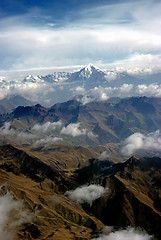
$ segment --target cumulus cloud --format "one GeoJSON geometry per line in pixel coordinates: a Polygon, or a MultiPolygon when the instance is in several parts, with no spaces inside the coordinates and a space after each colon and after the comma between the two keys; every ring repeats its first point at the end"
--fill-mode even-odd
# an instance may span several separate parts
{"type": "Polygon", "coordinates": [[[50,84],[52,83],[37,82],[33,82],[31,81],[27,82],[23,82],[22,79],[20,80],[6,81],[2,81],[4,82],[0,84],[0,91],[1,95],[0,99],[2,99],[7,96],[10,95],[15,95],[13,94],[21,95],[26,98],[29,99],[34,102],[40,102],[46,100],[47,100],[47,95],[53,94],[54,90],[54,85],[50,84]]]}
{"type": "Polygon", "coordinates": [[[103,187],[99,185],[93,185],[95,184],[87,186],[76,188],[75,190],[71,191],[67,191],[65,194],[68,198],[75,202],[79,203],[83,203],[85,202],[91,205],[93,202],[94,201],[99,198],[108,191],[108,189],[103,187]]]}
{"type": "Polygon", "coordinates": [[[121,86],[117,87],[104,87],[100,86],[96,87],[93,88],[88,91],[87,90],[83,96],[84,97],[78,97],[78,100],[82,102],[84,104],[86,104],[93,101],[105,101],[112,97],[116,97],[114,96],[121,97],[129,97],[133,95],[134,95],[135,90],[133,84],[122,84],[121,86]]]}
{"type": "MultiPolygon", "coordinates": [[[[10,122],[5,122],[3,126],[0,129],[0,135],[3,136],[9,137],[13,137],[18,140],[30,140],[31,143],[33,148],[42,147],[45,149],[51,145],[55,143],[57,143],[63,141],[63,139],[59,137],[53,136],[45,136],[42,138],[40,138],[37,134],[33,134],[26,132],[17,130],[12,128],[10,122]]],[[[52,122],[47,122],[47,123],[42,125],[38,125],[38,124],[33,127],[34,128],[33,130],[46,134],[53,130],[55,130],[57,127],[60,128],[62,123],[59,120],[58,122],[50,123],[52,122]]]]}
{"type": "Polygon", "coordinates": [[[21,131],[16,130],[11,127],[11,123],[9,122],[5,122],[3,126],[0,129],[0,135],[5,136],[9,136],[17,138],[15,139],[31,140],[36,138],[36,136],[32,134],[27,132],[21,131]]]}
{"type": "Polygon", "coordinates": [[[78,87],[74,88],[71,89],[75,96],[76,95],[83,95],[86,91],[84,87],[82,86],[76,86],[78,87]]]}
{"type": "Polygon", "coordinates": [[[34,147],[32,148],[35,148],[43,146],[44,150],[45,149],[53,144],[58,143],[64,140],[63,139],[63,138],[56,137],[52,136],[48,136],[48,137],[40,139],[35,141],[32,146],[34,147]]]}
{"type": "Polygon", "coordinates": [[[159,130],[156,131],[148,134],[143,134],[138,132],[133,134],[125,139],[122,143],[121,152],[123,155],[128,157],[134,155],[134,154],[149,155],[157,155],[161,156],[161,131],[159,130]]]}
{"type": "Polygon", "coordinates": [[[146,84],[138,85],[137,88],[138,95],[142,95],[143,97],[143,95],[149,97],[153,97],[151,96],[157,97],[161,97],[161,84],[157,84],[153,83],[148,85],[146,84]]]}
{"type": "Polygon", "coordinates": [[[97,136],[95,135],[90,131],[86,130],[88,129],[82,128],[81,127],[81,123],[72,123],[68,125],[67,126],[62,128],[60,133],[65,135],[69,135],[73,137],[76,137],[85,135],[89,137],[90,138],[94,138],[97,136]]]}
{"type": "Polygon", "coordinates": [[[106,150],[104,151],[100,154],[98,158],[103,160],[104,159],[108,158],[109,156],[109,154],[106,150]]]}
{"type": "MultiPolygon", "coordinates": [[[[128,227],[130,228],[124,229],[126,230],[121,230],[113,232],[112,232],[107,235],[102,234],[101,236],[97,238],[93,238],[92,240],[152,240],[152,236],[149,235],[144,231],[139,230],[135,229],[128,227]]],[[[110,228],[109,231],[111,230],[110,228]]]]}
{"type": "MultiPolygon", "coordinates": [[[[105,101],[109,99],[109,98],[116,97],[116,96],[122,98],[127,97],[138,96],[157,97],[161,97],[161,85],[159,84],[154,83],[150,84],[139,84],[137,85],[134,81],[133,84],[125,83],[120,86],[115,86],[105,87],[99,86],[91,89],[87,91],[85,91],[83,96],[78,96],[75,98],[83,104],[87,104],[93,101],[105,101]]],[[[113,84],[119,85],[119,83],[117,80],[116,84],[114,81],[113,84]]]]}
{"type": "Polygon", "coordinates": [[[53,122],[49,122],[49,121],[41,125],[39,124],[35,124],[32,129],[33,130],[37,132],[46,133],[48,133],[52,131],[55,131],[56,129],[60,129],[62,125],[62,122],[61,121],[53,122]]]}
{"type": "Polygon", "coordinates": [[[5,185],[1,185],[0,188],[1,195],[0,198],[0,233],[1,239],[9,240],[13,240],[15,236],[16,231],[20,228],[19,227],[26,223],[28,223],[32,221],[34,219],[32,215],[27,214],[23,209],[23,202],[19,200],[15,200],[12,194],[5,189],[5,185]]]}

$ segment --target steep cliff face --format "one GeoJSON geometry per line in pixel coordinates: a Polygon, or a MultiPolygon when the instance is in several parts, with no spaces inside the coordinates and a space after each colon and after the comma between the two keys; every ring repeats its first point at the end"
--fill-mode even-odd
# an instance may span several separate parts
{"type": "Polygon", "coordinates": [[[104,161],[96,159],[90,159],[88,166],[81,167],[71,175],[67,175],[42,162],[40,159],[31,157],[23,151],[15,148],[10,145],[0,147],[0,202],[2,210],[9,208],[6,212],[8,219],[4,218],[1,224],[5,228],[12,231],[13,236],[12,239],[16,240],[20,240],[28,239],[32,240],[36,239],[40,240],[44,239],[51,240],[71,239],[84,240],[91,239],[94,234],[100,232],[105,225],[120,227],[124,228],[128,226],[144,228],[149,234],[154,234],[157,240],[161,235],[160,227],[161,223],[161,189],[160,185],[161,173],[161,158],[139,158],[133,157],[123,163],[115,164],[108,160],[104,161]],[[83,204],[75,203],[68,198],[63,194],[68,190],[72,190],[83,184],[87,185],[94,184],[99,184],[108,190],[91,204],[81,203],[83,204]],[[12,229],[8,228],[8,223],[11,227],[16,218],[19,223],[12,229]],[[11,203],[6,207],[2,207],[5,201],[11,203]],[[26,217],[27,221],[22,221],[22,216],[26,217]],[[18,204],[19,203],[22,199],[24,203],[18,204]],[[8,206],[14,206],[13,210],[8,206]],[[14,207],[18,205],[21,208],[14,207]]]}
{"type": "Polygon", "coordinates": [[[95,201],[92,207],[92,211],[104,224],[109,225],[113,225],[121,227],[129,226],[137,227],[141,227],[147,230],[149,233],[154,234],[158,239],[161,235],[161,231],[160,227],[161,221],[161,210],[160,206],[161,198],[161,191],[159,182],[161,178],[161,158],[143,158],[141,159],[133,157],[123,164],[119,164],[118,168],[116,168],[116,172],[111,176],[103,177],[101,181],[109,190],[104,196],[99,199],[95,201]]]}
{"type": "MultiPolygon", "coordinates": [[[[98,232],[103,228],[103,224],[97,219],[87,214],[80,205],[72,202],[63,194],[69,187],[73,187],[71,182],[67,180],[54,169],[48,166],[39,160],[28,155],[24,152],[9,145],[0,148],[0,184],[2,185],[1,190],[1,196],[12,196],[14,202],[23,200],[23,211],[25,211],[26,216],[31,216],[30,221],[21,224],[15,227],[14,228],[13,236],[14,240],[27,239],[33,240],[34,239],[57,239],[55,240],[64,239],[90,239],[93,232],[98,232]]],[[[15,217],[11,214],[8,220],[11,224],[15,217]]]]}

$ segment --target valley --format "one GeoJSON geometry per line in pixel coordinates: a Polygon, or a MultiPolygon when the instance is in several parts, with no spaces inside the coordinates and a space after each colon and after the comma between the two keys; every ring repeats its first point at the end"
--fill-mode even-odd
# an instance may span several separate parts
{"type": "MultiPolygon", "coordinates": [[[[120,73],[115,75],[116,79],[110,80],[109,75],[115,72],[106,72],[92,65],[89,65],[74,73],[60,72],[43,76],[27,76],[21,83],[25,89],[27,85],[43,87],[44,91],[49,85],[55,88],[62,101],[49,106],[38,93],[36,98],[25,98],[24,94],[16,95],[10,95],[0,100],[0,212],[2,208],[2,218],[0,232],[4,240],[46,240],[50,239],[61,240],[90,240],[111,239],[111,236],[126,237],[131,240],[136,237],[140,240],[160,239],[161,209],[160,203],[161,199],[161,150],[160,146],[161,136],[160,128],[161,118],[161,98],[153,96],[129,96],[123,97],[117,96],[117,91],[130,86],[132,80],[137,84],[140,80],[127,74],[120,73]],[[63,90],[67,98],[67,90],[74,88],[78,90],[76,95],[69,94],[70,98],[64,102],[59,92],[63,90]],[[107,92],[117,88],[113,97],[107,97],[107,92]],[[117,87],[112,84],[117,83],[117,87]]],[[[50,92],[55,94],[51,97],[47,89],[47,95],[52,103],[52,98],[56,99],[55,90],[50,92]]]]}

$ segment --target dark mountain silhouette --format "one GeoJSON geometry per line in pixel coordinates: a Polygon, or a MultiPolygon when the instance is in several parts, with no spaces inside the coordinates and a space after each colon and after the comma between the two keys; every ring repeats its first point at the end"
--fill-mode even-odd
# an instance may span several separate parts
{"type": "MultiPolygon", "coordinates": [[[[89,145],[104,144],[110,142],[119,142],[130,135],[136,132],[147,133],[155,131],[160,129],[161,115],[161,98],[133,97],[131,98],[121,99],[118,101],[110,103],[109,101],[105,102],[94,102],[84,105],[79,102],[72,100],[67,102],[61,103],[56,104],[50,108],[45,108],[38,104],[34,106],[23,107],[19,107],[14,110],[11,114],[5,116],[3,115],[0,116],[0,122],[2,127],[5,121],[10,121],[11,125],[15,126],[14,122],[18,120],[19,122],[19,126],[23,124],[24,130],[27,130],[37,123],[42,124],[48,121],[54,122],[55,121],[61,120],[65,126],[71,123],[81,123],[81,128],[87,129],[89,133],[90,132],[98,136],[92,140],[85,136],[79,139],[79,141],[75,140],[75,145],[89,145]]],[[[71,139],[66,137],[66,141],[71,141],[71,139]]]]}
{"type": "Polygon", "coordinates": [[[90,161],[89,166],[76,171],[76,181],[81,181],[91,183],[95,182],[100,183],[105,186],[110,190],[104,196],[94,202],[91,208],[84,206],[87,211],[91,212],[102,221],[105,225],[121,227],[130,226],[137,227],[141,227],[147,230],[151,234],[153,234],[159,239],[161,235],[160,225],[161,223],[161,197],[160,193],[161,185],[161,158],[144,158],[132,157],[124,163],[114,164],[109,164],[107,160],[106,167],[102,168],[98,167],[105,163],[101,163],[96,160],[90,161]],[[88,171],[91,174],[87,174],[88,171]]]}
{"type": "MultiPolygon", "coordinates": [[[[144,228],[149,234],[154,234],[158,240],[161,233],[160,229],[161,219],[161,207],[160,202],[161,198],[160,194],[161,188],[160,182],[161,176],[161,158],[140,158],[132,157],[123,163],[115,164],[108,160],[89,159],[88,165],[77,170],[71,175],[67,176],[46,164],[37,158],[34,158],[22,151],[10,145],[0,146],[0,184],[4,184],[1,190],[1,197],[8,189],[17,200],[23,199],[25,211],[31,214],[36,214],[36,218],[27,224],[23,224],[17,231],[16,240],[25,239],[52,239],[53,235],[55,239],[60,240],[66,235],[66,239],[91,239],[94,233],[98,233],[105,226],[102,224],[124,228],[128,226],[144,228]],[[93,205],[81,204],[76,204],[68,199],[64,194],[66,190],[72,190],[82,184],[88,185],[91,184],[99,184],[108,188],[108,191],[101,197],[94,201],[93,205]]],[[[10,220],[12,223],[12,216],[10,220]]]]}

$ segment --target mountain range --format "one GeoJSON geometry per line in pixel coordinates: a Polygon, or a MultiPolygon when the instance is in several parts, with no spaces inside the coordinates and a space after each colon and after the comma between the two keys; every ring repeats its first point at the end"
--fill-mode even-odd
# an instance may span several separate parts
{"type": "Polygon", "coordinates": [[[0,83],[0,87],[3,91],[1,93],[1,99],[7,96],[16,95],[20,95],[25,98],[33,102],[37,102],[48,107],[59,102],[64,102],[69,100],[74,99],[78,100],[84,104],[93,101],[103,101],[117,96],[122,98],[134,96],[138,96],[157,97],[161,96],[160,93],[160,79],[161,75],[159,71],[158,72],[148,71],[139,72],[124,70],[120,71],[116,69],[110,69],[102,70],[95,66],[90,64],[81,69],[71,72],[53,72],[52,74],[42,75],[29,75],[22,79],[3,79],[0,83]]]}
{"type": "MultiPolygon", "coordinates": [[[[9,96],[0,99],[0,238],[7,240],[23,240],[27,239],[34,240],[62,240],[67,239],[85,240],[89,239],[94,240],[111,239],[116,236],[120,239],[121,235],[125,239],[149,239],[159,240],[161,235],[160,225],[161,221],[161,152],[160,148],[161,136],[160,124],[161,120],[161,98],[142,95],[123,97],[116,92],[124,92],[133,91],[135,84],[139,91],[144,91],[153,76],[157,83],[149,85],[151,89],[157,89],[157,95],[159,74],[147,76],[143,75],[132,75],[127,72],[117,73],[113,71],[104,71],[90,64],[80,70],[71,73],[59,72],[44,76],[28,76],[22,81],[15,80],[8,84],[9,96]],[[19,86],[18,95],[10,95],[17,92],[16,86],[19,86]],[[110,91],[114,93],[110,99],[110,91]],[[50,104],[53,98],[54,104],[50,104]]],[[[5,90],[5,79],[1,84],[5,90]]]]}
{"type": "Polygon", "coordinates": [[[160,199],[161,158],[144,158],[132,157],[123,163],[115,164],[109,160],[103,161],[96,159],[89,159],[87,166],[83,167],[79,167],[70,175],[64,175],[64,173],[58,171],[48,163],[48,166],[41,160],[25,153],[25,152],[10,145],[5,145],[0,147],[0,191],[1,193],[0,198],[2,211],[3,223],[1,226],[3,239],[12,239],[16,240],[25,239],[48,239],[46,240],[76,239],[85,240],[99,237],[106,225],[115,227],[115,229],[109,228],[105,236],[116,233],[119,237],[119,228],[124,229],[129,226],[133,228],[141,227],[146,230],[148,234],[131,230],[135,236],[149,236],[147,239],[160,239],[161,210],[160,199]],[[11,221],[7,233],[5,229],[7,225],[7,221],[11,221]],[[93,193],[95,197],[91,201],[90,191],[94,191],[93,193]],[[97,196],[96,192],[101,189],[104,192],[97,196]],[[79,192],[74,195],[70,195],[75,193],[74,190],[79,192]],[[152,234],[155,238],[149,238],[152,234]],[[85,189],[90,192],[85,193],[85,189]]]}
{"type": "Polygon", "coordinates": [[[114,102],[113,99],[111,101],[97,102],[92,102],[84,105],[77,101],[73,100],[56,104],[50,108],[46,108],[38,104],[33,106],[20,106],[15,109],[9,114],[1,115],[0,120],[0,125],[2,128],[5,122],[10,122],[12,128],[16,130],[22,130],[32,134],[47,134],[49,137],[48,129],[46,133],[42,131],[44,124],[52,125],[59,124],[50,131],[50,135],[63,138],[63,141],[76,145],[87,145],[91,146],[113,142],[114,143],[118,143],[134,133],[139,132],[145,134],[156,131],[156,130],[160,129],[161,115],[160,116],[161,108],[161,98],[133,97],[131,98],[121,99],[114,102]],[[38,130],[34,132],[34,126],[38,124],[38,130]]]}
{"type": "Polygon", "coordinates": [[[53,74],[43,75],[45,76],[36,75],[38,76],[28,75],[28,76],[24,78],[23,82],[48,82],[57,83],[66,81],[69,82],[78,82],[78,83],[82,82],[86,85],[86,81],[90,81],[94,84],[102,84],[104,80],[105,81],[107,82],[108,78],[108,76],[106,73],[106,72],[91,64],[89,64],[80,70],[72,72],[54,72],[53,74]]]}
{"type": "Polygon", "coordinates": [[[3,99],[0,100],[0,114],[3,114],[10,113],[12,110],[21,105],[22,106],[30,106],[34,105],[34,103],[30,101],[19,95],[10,95],[12,96],[8,96],[3,99]]]}
{"type": "Polygon", "coordinates": [[[82,68],[82,69],[71,72],[54,72],[53,74],[41,75],[29,75],[24,78],[23,82],[32,82],[37,83],[35,82],[61,83],[72,84],[76,83],[85,86],[86,89],[90,89],[97,86],[101,85],[102,86],[119,86],[123,84],[129,84],[133,83],[134,85],[146,83],[147,84],[152,83],[152,79],[153,79],[155,83],[159,82],[160,73],[148,74],[142,74],[144,73],[136,74],[131,74],[131,72],[111,70],[103,70],[92,64],[89,64],[82,68]]]}

